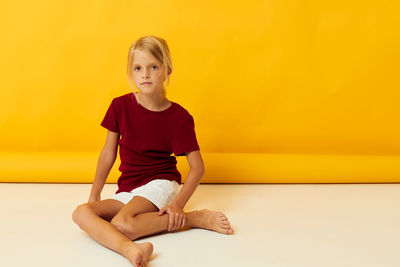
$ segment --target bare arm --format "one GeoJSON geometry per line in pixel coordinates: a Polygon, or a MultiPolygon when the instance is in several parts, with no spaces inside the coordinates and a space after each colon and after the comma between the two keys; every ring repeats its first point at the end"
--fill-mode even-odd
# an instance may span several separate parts
{"type": "Polygon", "coordinates": [[[118,146],[118,142],[120,135],[118,132],[109,131],[108,132],[105,144],[101,152],[98,160],[97,167],[89,199],[89,202],[96,201],[100,200],[100,195],[105,183],[109,173],[116,159],[118,146]]]}
{"type": "Polygon", "coordinates": [[[200,181],[204,174],[204,164],[199,150],[193,151],[186,155],[190,168],[189,174],[188,175],[182,188],[175,198],[172,203],[183,209],[187,202],[190,198],[196,189],[200,181]]]}

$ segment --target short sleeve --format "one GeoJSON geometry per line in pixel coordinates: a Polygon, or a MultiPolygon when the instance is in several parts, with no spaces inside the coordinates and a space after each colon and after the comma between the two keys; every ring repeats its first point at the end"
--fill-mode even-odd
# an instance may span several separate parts
{"type": "Polygon", "coordinates": [[[185,153],[188,153],[193,151],[200,150],[197,140],[195,131],[195,127],[193,117],[190,115],[183,123],[179,129],[176,132],[173,139],[172,149],[175,156],[185,156],[185,153]]]}
{"type": "Polygon", "coordinates": [[[102,126],[107,129],[114,132],[120,132],[119,126],[118,115],[117,111],[118,112],[115,99],[113,99],[108,109],[102,122],[101,121],[101,126],[102,126]]]}

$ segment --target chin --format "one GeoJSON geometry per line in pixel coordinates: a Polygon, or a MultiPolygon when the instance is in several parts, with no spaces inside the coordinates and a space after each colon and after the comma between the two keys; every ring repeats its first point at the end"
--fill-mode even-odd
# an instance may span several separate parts
{"type": "Polygon", "coordinates": [[[148,94],[154,94],[158,92],[159,91],[160,91],[161,94],[162,90],[156,90],[158,89],[152,88],[146,88],[143,90],[141,90],[139,91],[145,94],[147,93],[148,94]]]}

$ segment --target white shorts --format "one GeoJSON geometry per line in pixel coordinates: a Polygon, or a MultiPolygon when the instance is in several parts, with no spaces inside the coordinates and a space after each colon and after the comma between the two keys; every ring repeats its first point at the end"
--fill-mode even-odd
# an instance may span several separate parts
{"type": "Polygon", "coordinates": [[[140,196],[145,198],[150,201],[160,209],[168,205],[173,201],[175,197],[179,192],[179,186],[178,182],[164,179],[157,179],[151,181],[144,185],[138,187],[134,189],[129,192],[120,192],[111,197],[111,199],[118,200],[126,204],[135,196],[140,196]]]}

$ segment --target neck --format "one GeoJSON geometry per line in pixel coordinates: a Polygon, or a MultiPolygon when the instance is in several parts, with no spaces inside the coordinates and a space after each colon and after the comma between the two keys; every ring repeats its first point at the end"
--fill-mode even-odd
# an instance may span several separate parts
{"type": "Polygon", "coordinates": [[[136,94],[136,97],[139,103],[140,104],[145,107],[152,110],[157,110],[161,109],[166,106],[169,101],[162,95],[156,93],[152,94],[145,94],[141,92],[140,92],[136,94]]]}

